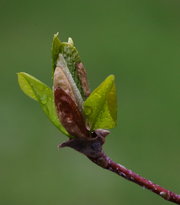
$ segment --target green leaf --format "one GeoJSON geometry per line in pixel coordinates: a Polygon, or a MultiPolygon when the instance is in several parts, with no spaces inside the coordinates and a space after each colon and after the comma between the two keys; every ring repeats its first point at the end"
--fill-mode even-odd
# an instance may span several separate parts
{"type": "Polygon", "coordinates": [[[34,100],[38,101],[42,108],[45,113],[50,120],[61,132],[70,137],[66,130],[65,129],[60,123],[59,119],[58,119],[54,102],[54,99],[52,90],[46,85],[42,82],[30,75],[26,73],[22,72],[21,72],[19,73],[18,74],[18,80],[20,87],[24,93],[34,100]]]}
{"type": "Polygon", "coordinates": [[[81,63],[81,60],[78,52],[75,46],[74,45],[73,41],[70,37],[68,40],[68,42],[61,42],[58,37],[58,33],[54,35],[52,46],[52,57],[53,71],[54,73],[57,63],[60,64],[62,63],[58,61],[64,60],[63,61],[63,65],[65,61],[65,65],[70,73],[83,99],[86,99],[86,94],[82,86],[82,81],[79,76],[78,73],[77,65],[81,63]],[[63,55],[61,56],[63,57],[59,58],[59,54],[63,55]]]}
{"type": "Polygon", "coordinates": [[[115,127],[116,126],[117,118],[117,101],[116,94],[115,81],[115,77],[112,75],[110,75],[96,88],[86,100],[84,103],[84,112],[86,116],[91,129],[91,130],[100,129],[110,129],[115,127]]]}
{"type": "Polygon", "coordinates": [[[56,64],[58,56],[59,55],[62,44],[58,37],[58,33],[54,34],[52,45],[52,61],[53,73],[55,69],[56,68],[56,64]]]}

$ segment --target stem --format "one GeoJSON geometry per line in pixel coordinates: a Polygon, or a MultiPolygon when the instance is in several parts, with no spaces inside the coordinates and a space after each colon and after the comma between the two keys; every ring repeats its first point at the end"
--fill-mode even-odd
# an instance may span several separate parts
{"type": "Polygon", "coordinates": [[[119,164],[112,161],[102,150],[102,146],[105,142],[104,137],[107,133],[104,131],[100,130],[97,132],[101,133],[101,135],[99,134],[97,137],[83,140],[85,139],[74,138],[67,141],[59,145],[59,147],[70,147],[83,154],[87,157],[93,162],[99,166],[103,168],[113,172],[121,176],[126,179],[135,183],[155,193],[165,199],[165,200],[173,202],[177,204],[180,204],[180,195],[178,195],[168,190],[163,188],[149,180],[142,177],[134,172],[119,164]],[[102,137],[102,134],[105,135],[102,137]]]}
{"type": "Polygon", "coordinates": [[[156,184],[155,184],[151,181],[140,176],[134,172],[119,164],[114,162],[108,157],[103,153],[101,153],[101,156],[96,158],[88,157],[88,158],[99,166],[103,168],[111,171],[121,176],[126,179],[135,183],[143,187],[144,188],[148,189],[165,199],[165,200],[173,202],[177,204],[180,204],[180,195],[178,195],[168,190],[163,188],[156,184]]]}

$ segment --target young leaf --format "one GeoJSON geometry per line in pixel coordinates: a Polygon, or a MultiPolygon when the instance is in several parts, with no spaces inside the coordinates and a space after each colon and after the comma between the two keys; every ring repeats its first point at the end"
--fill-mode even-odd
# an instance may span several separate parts
{"type": "Polygon", "coordinates": [[[58,33],[54,34],[52,45],[52,61],[53,73],[56,67],[57,58],[58,58],[62,44],[58,37],[58,33]]]}
{"type": "Polygon", "coordinates": [[[58,33],[54,35],[52,46],[52,55],[53,69],[53,73],[55,70],[57,66],[62,65],[62,60],[65,67],[67,67],[70,74],[71,74],[72,78],[82,97],[83,100],[84,98],[84,101],[89,94],[90,93],[87,81],[86,72],[84,67],[82,63],[78,52],[74,45],[73,41],[70,37],[68,40],[68,42],[61,42],[58,37],[58,33]]]}
{"type": "Polygon", "coordinates": [[[21,72],[19,73],[18,74],[18,80],[20,87],[24,93],[33,99],[37,101],[38,101],[42,108],[45,113],[50,120],[61,132],[70,137],[66,130],[65,129],[60,123],[59,119],[58,119],[55,107],[53,93],[51,89],[46,85],[37,79],[27,73],[21,72]]]}
{"type": "Polygon", "coordinates": [[[111,75],[105,79],[91,94],[86,100],[84,103],[84,112],[86,116],[91,129],[91,130],[100,129],[110,129],[115,127],[116,126],[117,116],[116,118],[117,112],[116,92],[115,85],[115,81],[114,83],[115,77],[111,75]]]}

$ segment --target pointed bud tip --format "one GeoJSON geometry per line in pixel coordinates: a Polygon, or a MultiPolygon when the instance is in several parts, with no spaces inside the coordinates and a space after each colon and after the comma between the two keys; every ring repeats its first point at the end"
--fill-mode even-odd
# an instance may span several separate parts
{"type": "Polygon", "coordinates": [[[70,45],[74,46],[74,43],[71,37],[69,37],[68,40],[68,44],[72,44],[70,45]]]}
{"type": "Polygon", "coordinates": [[[113,74],[109,75],[109,79],[110,78],[113,80],[115,80],[115,76],[116,75],[113,74]]]}
{"type": "Polygon", "coordinates": [[[54,38],[58,36],[59,34],[59,32],[58,32],[54,34],[54,38]]]}

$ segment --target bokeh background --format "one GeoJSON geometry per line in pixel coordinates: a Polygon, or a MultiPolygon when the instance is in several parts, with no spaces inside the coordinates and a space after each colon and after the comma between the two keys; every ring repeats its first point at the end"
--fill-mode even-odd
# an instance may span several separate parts
{"type": "Polygon", "coordinates": [[[169,189],[180,193],[180,58],[180,0],[115,0],[107,1],[103,0],[49,1],[15,1],[0,0],[0,20],[1,24],[0,37],[0,110],[1,116],[0,131],[0,205],[7,205],[111,205],[130,205],[134,204],[143,205],[149,205],[156,204],[161,205],[170,204],[154,194],[111,173],[96,166],[79,153],[67,148],[58,151],[56,145],[66,139],[48,120],[41,110],[38,104],[27,97],[21,92],[17,83],[16,72],[25,71],[35,76],[51,86],[51,55],[50,50],[53,34],[59,31],[61,40],[66,41],[69,36],[73,38],[87,69],[91,88],[94,89],[108,74],[115,74],[119,100],[118,125],[107,138],[105,149],[111,158],[142,175],[169,189]]]}

